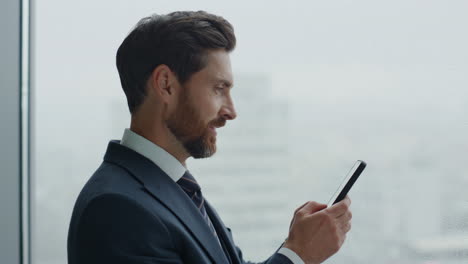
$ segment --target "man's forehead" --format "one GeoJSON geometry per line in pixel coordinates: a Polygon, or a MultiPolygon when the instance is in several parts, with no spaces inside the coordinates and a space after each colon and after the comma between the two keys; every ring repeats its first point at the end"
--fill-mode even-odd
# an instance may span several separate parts
{"type": "Polygon", "coordinates": [[[213,51],[208,54],[208,58],[207,65],[205,71],[209,76],[210,79],[214,82],[224,83],[223,84],[229,87],[233,85],[233,79],[230,60],[228,52],[222,51],[213,51]]]}

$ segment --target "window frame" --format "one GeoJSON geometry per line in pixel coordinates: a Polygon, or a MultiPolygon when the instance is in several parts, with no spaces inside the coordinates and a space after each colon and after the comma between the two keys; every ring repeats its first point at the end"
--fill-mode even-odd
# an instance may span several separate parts
{"type": "Polygon", "coordinates": [[[2,125],[2,135],[0,139],[0,148],[2,175],[0,179],[0,211],[2,215],[0,225],[0,253],[2,263],[14,263],[23,264],[30,263],[30,208],[29,203],[30,191],[29,148],[30,123],[29,114],[30,109],[29,62],[30,37],[29,24],[29,8],[30,4],[29,0],[5,0],[0,2],[0,33],[3,37],[0,52],[0,109],[0,121],[2,125]]]}

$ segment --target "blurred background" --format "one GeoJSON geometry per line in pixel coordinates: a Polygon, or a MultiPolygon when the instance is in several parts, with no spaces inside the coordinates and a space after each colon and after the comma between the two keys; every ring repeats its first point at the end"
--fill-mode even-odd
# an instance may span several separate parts
{"type": "Polygon", "coordinates": [[[365,160],[369,165],[351,191],[353,227],[342,249],[325,264],[449,264],[468,263],[468,137],[468,68],[467,1],[402,0],[386,1],[357,0],[311,1],[200,1],[46,0],[32,2],[31,83],[32,94],[31,125],[31,258],[33,264],[66,264],[66,238],[73,205],[82,187],[101,162],[109,139],[120,139],[129,122],[129,114],[115,64],[116,49],[138,20],[153,13],[162,14],[178,10],[204,10],[224,17],[233,24],[239,44],[231,56],[235,86],[232,92],[239,117],[218,131],[218,151],[214,157],[202,160],[189,160],[188,167],[200,183],[206,197],[217,209],[247,259],[254,261],[264,260],[278,248],[286,237],[294,210],[308,200],[326,203],[356,160],[365,160]]]}

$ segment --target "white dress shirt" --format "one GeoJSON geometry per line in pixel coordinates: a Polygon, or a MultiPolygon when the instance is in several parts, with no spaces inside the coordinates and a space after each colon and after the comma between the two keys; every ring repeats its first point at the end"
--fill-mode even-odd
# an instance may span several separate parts
{"type": "MultiPolygon", "coordinates": [[[[154,163],[162,170],[175,182],[176,182],[183,176],[187,169],[173,156],[159,146],[150,141],[127,128],[125,130],[120,144],[131,149],[152,161],[154,163]]],[[[301,258],[293,251],[287,248],[282,247],[278,252],[283,255],[290,259],[294,264],[304,264],[301,258]]]]}

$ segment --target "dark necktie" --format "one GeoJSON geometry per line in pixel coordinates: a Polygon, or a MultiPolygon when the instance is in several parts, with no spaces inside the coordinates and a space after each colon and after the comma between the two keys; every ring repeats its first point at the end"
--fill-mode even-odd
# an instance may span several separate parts
{"type": "Polygon", "coordinates": [[[195,205],[199,210],[202,216],[205,220],[209,227],[212,232],[219,241],[216,231],[206,211],[204,204],[204,199],[201,192],[201,188],[193,177],[188,170],[187,170],[181,178],[177,182],[179,185],[191,199],[195,205]]]}

